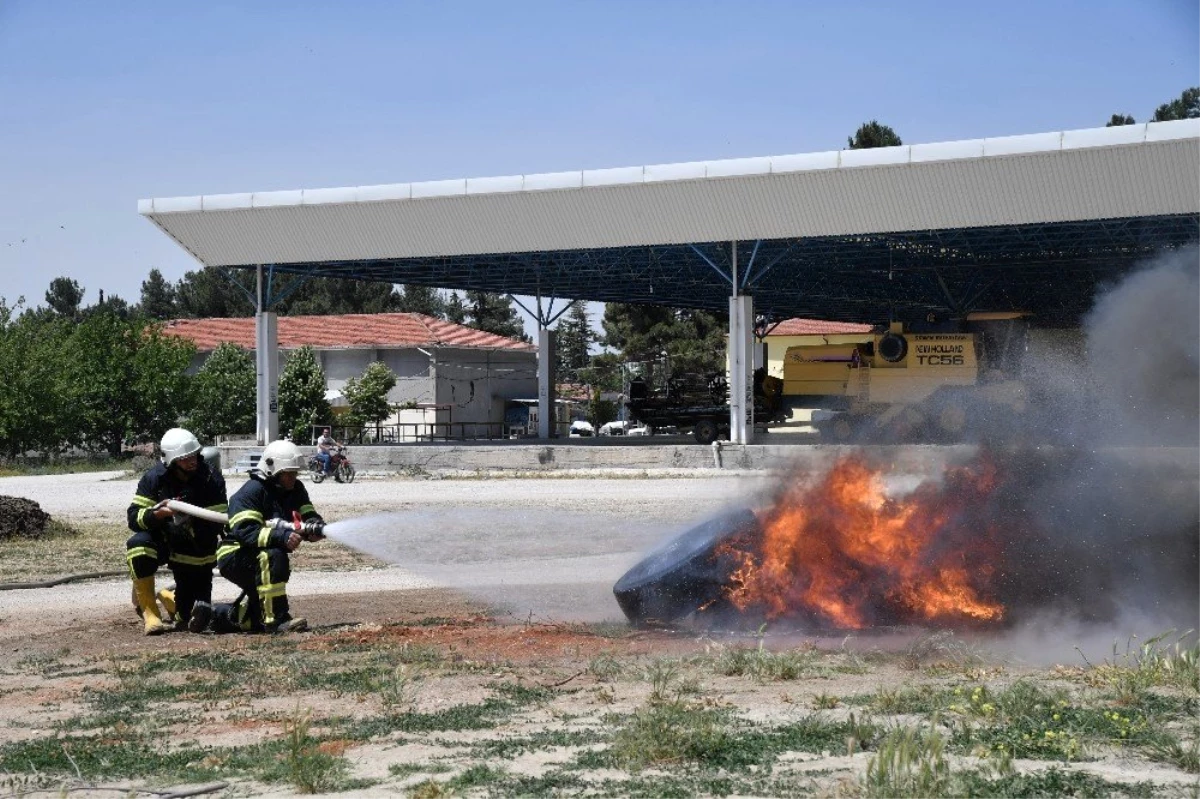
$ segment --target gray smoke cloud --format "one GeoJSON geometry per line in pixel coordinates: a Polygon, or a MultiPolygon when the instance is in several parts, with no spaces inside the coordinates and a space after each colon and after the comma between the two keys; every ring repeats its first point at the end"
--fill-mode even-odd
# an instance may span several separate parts
{"type": "Polygon", "coordinates": [[[1151,262],[1099,298],[1086,321],[1089,362],[1103,406],[1100,410],[1110,419],[1114,439],[1120,443],[1156,443],[1196,446],[1200,435],[1200,250],[1193,246],[1151,262]]]}

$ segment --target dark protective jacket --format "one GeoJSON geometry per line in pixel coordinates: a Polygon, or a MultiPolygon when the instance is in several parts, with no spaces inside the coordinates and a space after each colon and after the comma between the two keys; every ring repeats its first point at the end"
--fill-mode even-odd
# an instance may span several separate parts
{"type": "Polygon", "coordinates": [[[265,523],[273,518],[292,522],[294,513],[298,512],[303,521],[323,520],[311,503],[305,486],[298,479],[292,491],[286,491],[276,482],[251,473],[250,479],[234,494],[229,503],[229,522],[219,554],[222,558],[239,548],[253,551],[261,549],[285,549],[289,531],[268,527],[265,523]]]}
{"type": "MultiPolygon", "coordinates": [[[[172,470],[160,462],[144,474],[139,481],[135,495],[127,510],[128,528],[136,533],[148,531],[156,539],[168,544],[172,553],[179,553],[186,563],[189,555],[212,555],[222,532],[221,524],[177,513],[174,521],[170,518],[156,519],[151,511],[161,500],[174,499],[221,513],[227,512],[227,498],[225,482],[219,471],[212,469],[204,460],[199,460],[197,467],[185,480],[180,480],[180,470],[172,470]],[[170,541],[166,540],[170,529],[170,541]]],[[[211,556],[204,561],[211,563],[211,556]]]]}

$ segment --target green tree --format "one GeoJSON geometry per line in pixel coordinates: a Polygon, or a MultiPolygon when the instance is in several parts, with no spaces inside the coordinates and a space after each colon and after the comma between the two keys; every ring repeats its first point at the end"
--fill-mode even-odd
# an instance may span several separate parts
{"type": "Polygon", "coordinates": [[[250,352],[232,343],[221,343],[205,360],[193,381],[193,400],[186,426],[201,439],[210,440],[219,435],[255,433],[257,423],[256,393],[257,389],[256,364],[250,352]]]}
{"type": "Polygon", "coordinates": [[[694,309],[675,309],[659,306],[608,303],[603,317],[604,345],[618,350],[624,362],[648,362],[652,364],[666,360],[673,375],[689,372],[708,374],[724,371],[727,322],[726,316],[694,309]]]}
{"type": "Polygon", "coordinates": [[[326,377],[311,346],[303,346],[292,352],[287,358],[279,380],[278,393],[280,432],[291,436],[296,443],[303,443],[311,440],[314,425],[329,424],[333,412],[325,397],[326,377]]]}
{"type": "Polygon", "coordinates": [[[139,312],[143,317],[163,321],[176,318],[178,314],[176,306],[176,290],[171,284],[167,282],[160,271],[156,268],[152,268],[146,280],[142,282],[139,306],[139,312]]]}
{"type": "Polygon", "coordinates": [[[104,450],[114,457],[119,456],[125,440],[145,441],[154,439],[176,424],[189,404],[189,379],[186,372],[195,351],[194,344],[183,339],[164,336],[156,325],[145,325],[141,320],[126,320],[112,312],[97,312],[88,316],[75,327],[68,342],[69,352],[60,360],[67,373],[66,394],[76,421],[70,443],[92,451],[104,450]]]}
{"type": "Polygon", "coordinates": [[[1136,124],[1135,120],[1132,116],[1125,114],[1113,114],[1106,126],[1107,127],[1130,125],[1136,124]]]}
{"type": "Polygon", "coordinates": [[[50,310],[62,317],[73,319],[78,318],[80,314],[80,307],[85,291],[76,280],[65,277],[57,277],[51,281],[49,289],[45,292],[45,301],[50,310]]]}
{"type": "Polygon", "coordinates": [[[227,270],[224,275],[218,268],[203,268],[187,272],[175,285],[176,305],[179,318],[231,318],[253,316],[257,310],[253,300],[256,289],[256,277],[248,270],[227,270]]]}
{"type": "Polygon", "coordinates": [[[588,367],[590,360],[590,346],[597,338],[591,328],[586,309],[586,304],[582,301],[574,301],[557,326],[555,350],[559,380],[565,382],[580,382],[581,372],[588,367]]]}
{"type": "Polygon", "coordinates": [[[623,390],[623,358],[619,353],[611,352],[601,352],[592,357],[589,366],[579,371],[579,382],[598,387],[602,390],[615,392],[623,390]]]}
{"type": "Polygon", "coordinates": [[[463,301],[462,297],[456,292],[452,291],[446,301],[445,306],[445,318],[449,321],[459,324],[465,324],[468,313],[467,308],[463,301]]]}
{"type": "Polygon", "coordinates": [[[375,424],[390,416],[391,410],[387,395],[397,382],[396,376],[383,362],[375,361],[368,365],[361,377],[349,379],[343,389],[343,393],[350,407],[346,417],[348,423],[357,426],[375,424]]]}
{"type": "Polygon", "coordinates": [[[441,319],[446,317],[446,302],[436,288],[406,284],[398,298],[397,310],[404,312],[419,313],[441,319]]]}
{"type": "Polygon", "coordinates": [[[302,315],[326,315],[371,314],[395,311],[399,309],[399,295],[390,283],[337,278],[308,278],[292,275],[276,275],[273,291],[285,292],[297,281],[304,282],[283,301],[275,305],[274,310],[281,315],[293,316],[302,315]]]}
{"type": "Polygon", "coordinates": [[[73,420],[65,413],[69,407],[64,381],[66,377],[63,361],[69,351],[68,343],[74,324],[71,320],[49,313],[18,313],[24,304],[22,299],[12,309],[0,299],[0,453],[11,459],[29,451],[49,455],[63,450],[72,433],[73,420]]]}
{"type": "Polygon", "coordinates": [[[104,291],[100,289],[98,302],[94,305],[85,307],[80,313],[81,317],[86,317],[92,314],[101,313],[112,314],[122,319],[129,319],[132,312],[127,301],[117,295],[105,295],[104,291]]]}
{"type": "Polygon", "coordinates": [[[886,125],[879,124],[875,119],[861,125],[853,137],[848,138],[848,145],[850,149],[865,149],[883,147],[898,146],[902,145],[902,141],[893,129],[886,125]]]}
{"type": "Polygon", "coordinates": [[[1200,117],[1200,87],[1192,87],[1183,91],[1180,97],[1168,103],[1161,105],[1156,109],[1153,119],[1156,122],[1196,118],[1200,117]]]}
{"type": "Polygon", "coordinates": [[[603,425],[615,420],[618,415],[618,409],[615,402],[601,398],[601,392],[598,388],[593,390],[588,411],[588,420],[598,432],[603,425]]]}
{"type": "Polygon", "coordinates": [[[503,336],[529,341],[518,313],[510,298],[506,295],[480,291],[466,291],[466,304],[468,312],[468,322],[471,327],[503,336]]]}

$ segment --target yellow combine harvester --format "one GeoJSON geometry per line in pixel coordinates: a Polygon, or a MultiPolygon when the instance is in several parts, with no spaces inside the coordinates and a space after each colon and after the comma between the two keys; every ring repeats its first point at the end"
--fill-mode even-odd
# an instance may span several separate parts
{"type": "Polygon", "coordinates": [[[1016,376],[1027,329],[1021,314],[972,314],[956,331],[933,325],[910,330],[900,323],[892,323],[887,331],[868,335],[856,343],[802,345],[787,348],[783,363],[783,397],[786,405],[826,410],[814,415],[814,424],[823,438],[837,442],[868,441],[884,443],[967,441],[977,429],[1008,430],[1015,426],[1025,406],[1025,389],[1016,376]]]}

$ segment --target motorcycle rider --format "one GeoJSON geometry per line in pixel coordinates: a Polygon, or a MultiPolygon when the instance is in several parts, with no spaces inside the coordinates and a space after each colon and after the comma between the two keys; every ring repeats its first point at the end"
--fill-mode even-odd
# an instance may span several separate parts
{"type": "Polygon", "coordinates": [[[286,588],[290,573],[289,553],[295,551],[303,541],[320,540],[324,522],[311,503],[307,491],[297,474],[306,466],[306,458],[292,441],[280,440],[267,445],[250,479],[230,498],[227,530],[216,555],[220,574],[244,590],[246,598],[244,602],[205,608],[206,615],[213,615],[213,629],[219,631],[238,630],[256,632],[299,632],[307,629],[307,620],[291,616],[286,588]]]}
{"type": "Polygon", "coordinates": [[[330,428],[326,427],[317,441],[317,457],[321,460],[325,474],[328,475],[332,473],[332,462],[333,448],[343,446],[331,436],[330,428]]]}
{"type": "Polygon", "coordinates": [[[161,460],[140,478],[135,495],[127,510],[128,525],[133,534],[127,541],[127,555],[136,606],[143,618],[145,635],[158,635],[166,630],[157,603],[161,601],[167,615],[180,625],[202,629],[208,618],[191,618],[195,604],[211,602],[212,574],[221,528],[220,524],[173,511],[165,502],[176,499],[220,513],[227,511],[227,496],[223,475],[200,457],[201,445],[192,433],[183,428],[172,428],[163,435],[159,445],[161,460]],[[175,577],[176,589],[155,592],[155,572],[165,562],[175,577]]]}

